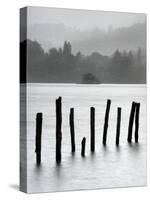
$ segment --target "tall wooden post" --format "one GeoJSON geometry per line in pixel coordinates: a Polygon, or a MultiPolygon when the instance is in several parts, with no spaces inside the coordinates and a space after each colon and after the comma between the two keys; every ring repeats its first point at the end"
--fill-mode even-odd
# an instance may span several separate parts
{"type": "Polygon", "coordinates": [[[41,161],[41,143],[42,129],[42,113],[37,113],[36,116],[36,138],[35,147],[36,157],[36,161],[37,165],[40,165],[41,161]]]}
{"type": "Polygon", "coordinates": [[[86,140],[85,136],[82,140],[81,145],[81,156],[84,157],[85,155],[85,148],[86,140]]]}
{"type": "Polygon", "coordinates": [[[104,129],[103,132],[103,145],[106,145],[107,136],[108,122],[109,118],[109,114],[111,102],[110,98],[109,100],[108,98],[107,103],[105,115],[104,129]]]}
{"type": "Polygon", "coordinates": [[[118,146],[119,145],[120,131],[121,117],[121,109],[119,106],[117,109],[117,123],[116,136],[116,145],[118,146]]]}
{"type": "Polygon", "coordinates": [[[132,102],[132,105],[129,119],[128,133],[128,137],[127,140],[130,144],[132,141],[132,135],[133,125],[135,113],[136,103],[134,102],[132,102]]]}
{"type": "Polygon", "coordinates": [[[95,109],[96,108],[92,107],[90,109],[90,121],[91,135],[91,152],[94,152],[95,150],[95,109]]]}
{"type": "Polygon", "coordinates": [[[61,147],[62,133],[61,129],[62,121],[62,105],[61,101],[62,99],[60,96],[57,100],[56,98],[56,162],[59,164],[61,161],[61,147]]]}
{"type": "Polygon", "coordinates": [[[138,138],[139,138],[138,134],[139,126],[139,117],[140,107],[140,103],[137,103],[136,106],[135,120],[135,142],[138,143],[138,138]]]}
{"type": "Polygon", "coordinates": [[[74,123],[74,108],[71,108],[70,111],[70,118],[69,116],[70,127],[71,141],[71,150],[73,154],[75,151],[75,138],[74,123]]]}

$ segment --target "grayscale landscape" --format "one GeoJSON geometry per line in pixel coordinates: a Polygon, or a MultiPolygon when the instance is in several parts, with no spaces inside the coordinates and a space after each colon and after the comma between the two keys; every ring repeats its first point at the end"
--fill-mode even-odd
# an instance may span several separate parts
{"type": "MultiPolygon", "coordinates": [[[[27,119],[27,192],[29,193],[92,189],[121,187],[138,186],[142,186],[146,185],[146,136],[147,132],[146,127],[146,33],[146,14],[79,10],[35,7],[27,7],[27,35],[26,41],[21,39],[20,46],[21,65],[25,67],[24,53],[27,46],[27,63],[26,67],[27,73],[26,80],[23,72],[21,75],[21,84],[23,88],[26,83],[27,119]],[[56,164],[56,130],[57,126],[56,121],[56,99],[62,98],[62,130],[61,162],[56,164]],[[131,113],[132,102],[136,102],[140,104],[139,118],[135,115],[136,121],[139,126],[138,132],[139,136],[139,141],[135,143],[134,137],[135,127],[133,127],[132,143],[127,142],[129,121],[131,113]],[[36,121],[36,114],[42,112],[41,165],[37,167],[35,151],[36,121]],[[95,107],[95,149],[94,153],[90,151],[90,107],[95,107]],[[69,116],[70,108],[74,108],[74,125],[76,150],[74,154],[71,153],[71,145],[69,121],[69,116]],[[107,134],[107,145],[103,145],[103,132],[108,100],[111,100],[107,134]],[[119,147],[115,143],[116,137],[117,113],[117,108],[121,108],[120,139],[119,147]],[[83,137],[86,137],[85,156],[81,157],[81,142],[83,137]]],[[[26,28],[22,25],[21,29],[22,31],[26,28]]]]}

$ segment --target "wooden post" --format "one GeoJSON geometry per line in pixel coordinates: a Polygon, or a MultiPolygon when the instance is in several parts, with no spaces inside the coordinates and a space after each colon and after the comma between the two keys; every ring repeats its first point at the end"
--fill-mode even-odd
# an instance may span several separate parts
{"type": "Polygon", "coordinates": [[[105,115],[104,129],[103,132],[103,145],[106,145],[107,133],[108,126],[109,114],[111,102],[110,98],[109,100],[108,98],[107,103],[105,115]]]}
{"type": "Polygon", "coordinates": [[[75,137],[74,124],[74,108],[71,108],[70,111],[70,116],[69,120],[70,124],[70,128],[71,140],[71,150],[73,154],[75,151],[75,137]]]}
{"type": "Polygon", "coordinates": [[[117,123],[116,136],[116,145],[118,146],[119,145],[120,131],[121,117],[121,109],[119,106],[117,109],[117,123]]]}
{"type": "Polygon", "coordinates": [[[96,108],[92,107],[90,109],[90,120],[91,134],[91,152],[94,152],[95,150],[95,109],[96,108]]]}
{"type": "Polygon", "coordinates": [[[127,140],[130,144],[132,141],[132,135],[133,125],[135,112],[136,104],[135,102],[132,102],[132,105],[129,119],[128,133],[128,137],[127,140]]]}
{"type": "Polygon", "coordinates": [[[140,107],[140,103],[136,103],[136,107],[135,120],[135,142],[138,143],[138,137],[139,123],[139,117],[140,107]]]}
{"type": "Polygon", "coordinates": [[[62,107],[61,102],[62,98],[60,96],[57,100],[56,98],[56,162],[59,164],[61,161],[61,146],[62,134],[61,130],[62,120],[62,107]]]}
{"type": "Polygon", "coordinates": [[[42,129],[42,113],[37,113],[36,116],[36,140],[35,144],[36,148],[35,146],[36,157],[36,161],[37,165],[40,165],[41,161],[41,143],[42,129]]]}
{"type": "Polygon", "coordinates": [[[85,155],[85,148],[86,140],[85,136],[82,140],[81,145],[81,156],[84,157],[85,155]]]}

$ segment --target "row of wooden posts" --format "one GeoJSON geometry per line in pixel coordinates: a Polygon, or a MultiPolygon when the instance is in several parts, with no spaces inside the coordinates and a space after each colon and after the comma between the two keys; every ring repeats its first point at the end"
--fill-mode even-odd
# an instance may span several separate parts
{"type": "MultiPolygon", "coordinates": [[[[58,165],[61,161],[61,152],[62,132],[61,128],[62,126],[62,99],[60,96],[56,101],[56,161],[58,165]]],[[[127,140],[130,144],[132,141],[132,136],[134,120],[135,118],[135,142],[138,143],[139,118],[140,104],[141,103],[132,102],[131,110],[129,119],[128,134],[127,140]]],[[[41,147],[42,127],[42,113],[37,113],[36,118],[36,142],[35,146],[36,146],[35,150],[36,154],[36,161],[38,165],[41,163],[41,147]]],[[[91,106],[90,111],[90,146],[91,152],[95,152],[95,108],[91,106]]],[[[70,109],[69,121],[70,125],[71,145],[71,149],[72,153],[75,153],[75,138],[74,117],[74,108],[70,109]]],[[[111,103],[111,99],[108,99],[106,108],[104,124],[103,133],[103,143],[104,147],[106,145],[107,137],[107,132],[109,119],[109,115],[111,103]]],[[[119,146],[120,131],[121,121],[121,109],[119,106],[117,109],[117,117],[116,138],[116,146],[119,146]]],[[[86,139],[84,136],[81,142],[81,156],[85,157],[85,151],[86,139]]]]}

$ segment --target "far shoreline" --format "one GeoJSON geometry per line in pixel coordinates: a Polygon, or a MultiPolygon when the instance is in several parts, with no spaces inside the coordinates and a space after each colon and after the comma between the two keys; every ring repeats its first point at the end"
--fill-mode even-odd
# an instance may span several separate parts
{"type": "Polygon", "coordinates": [[[69,86],[76,87],[126,87],[130,86],[135,87],[146,87],[147,85],[147,83],[143,84],[114,84],[114,83],[112,84],[108,83],[110,84],[83,84],[67,83],[33,83],[29,82],[31,83],[20,83],[20,85],[35,86],[39,85],[44,86],[53,86],[51,87],[56,86],[54,87],[60,86],[64,86],[68,87],[66,86],[71,87],[69,86]]]}

